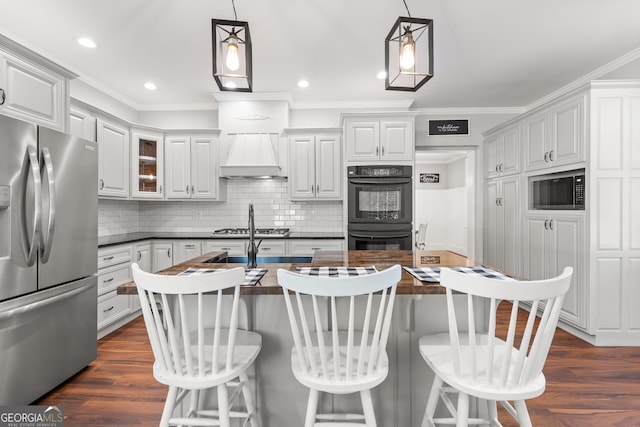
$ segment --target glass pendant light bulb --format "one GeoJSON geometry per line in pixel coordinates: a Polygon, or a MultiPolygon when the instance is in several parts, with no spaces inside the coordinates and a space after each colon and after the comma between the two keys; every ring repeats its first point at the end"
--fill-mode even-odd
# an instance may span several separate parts
{"type": "Polygon", "coordinates": [[[228,69],[234,71],[238,70],[240,64],[239,63],[238,49],[237,38],[232,34],[227,44],[227,48],[226,65],[228,69]]]}
{"type": "Polygon", "coordinates": [[[414,68],[415,62],[415,44],[412,35],[411,31],[407,30],[406,31],[403,37],[404,40],[401,48],[400,59],[400,67],[404,70],[410,70],[414,68]]]}

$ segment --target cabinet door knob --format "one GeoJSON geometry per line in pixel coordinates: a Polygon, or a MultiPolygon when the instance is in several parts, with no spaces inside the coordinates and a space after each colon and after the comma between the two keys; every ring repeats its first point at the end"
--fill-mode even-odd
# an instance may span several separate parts
{"type": "Polygon", "coordinates": [[[554,150],[550,150],[552,151],[549,151],[549,161],[554,161],[553,156],[554,150]]]}
{"type": "Polygon", "coordinates": [[[502,164],[500,164],[499,170],[500,172],[504,172],[504,165],[502,164]]]}
{"type": "Polygon", "coordinates": [[[186,188],[186,194],[189,194],[189,185],[187,185],[186,188]]]}
{"type": "Polygon", "coordinates": [[[384,147],[383,145],[381,148],[381,155],[384,156],[385,152],[384,147]]]}
{"type": "Polygon", "coordinates": [[[545,220],[544,225],[545,230],[548,230],[549,228],[548,229],[549,225],[549,220],[545,220]]]}
{"type": "Polygon", "coordinates": [[[499,166],[497,163],[495,167],[495,172],[498,173],[499,171],[499,166]]]}
{"type": "Polygon", "coordinates": [[[549,152],[545,152],[544,156],[544,160],[545,162],[549,162],[549,152]]]}
{"type": "Polygon", "coordinates": [[[496,206],[500,206],[499,202],[499,198],[495,198],[497,199],[495,200],[496,206]]]}
{"type": "Polygon", "coordinates": [[[99,179],[99,188],[100,190],[104,189],[104,181],[103,179],[99,179]]]}
{"type": "Polygon", "coordinates": [[[554,230],[554,221],[555,220],[551,219],[549,221],[549,228],[550,230],[554,230]]]}
{"type": "Polygon", "coordinates": [[[0,89],[0,105],[3,105],[5,102],[6,98],[6,94],[4,90],[5,89],[0,89]]]}
{"type": "Polygon", "coordinates": [[[140,251],[137,251],[137,260],[140,261],[142,256],[140,251]]]}
{"type": "Polygon", "coordinates": [[[167,250],[167,255],[170,259],[171,255],[171,250],[169,247],[167,250]]]}
{"type": "Polygon", "coordinates": [[[379,153],[379,147],[376,147],[376,157],[379,153]]]}
{"type": "Polygon", "coordinates": [[[191,194],[194,194],[195,193],[194,189],[194,185],[191,185],[191,194]]]}
{"type": "Polygon", "coordinates": [[[159,187],[159,193],[162,194],[163,194],[163,187],[161,184],[159,187]]]}

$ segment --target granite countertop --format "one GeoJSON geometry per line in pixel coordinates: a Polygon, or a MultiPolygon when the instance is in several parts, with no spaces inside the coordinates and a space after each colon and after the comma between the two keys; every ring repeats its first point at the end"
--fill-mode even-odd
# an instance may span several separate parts
{"type": "MultiPolygon", "coordinates": [[[[107,236],[98,236],[98,247],[103,247],[154,239],[161,240],[174,240],[187,239],[192,240],[205,239],[209,240],[214,239],[234,240],[232,239],[247,240],[247,236],[235,235],[212,235],[212,232],[137,232],[107,236]]],[[[344,233],[339,232],[290,232],[288,236],[260,236],[259,239],[345,239],[344,233]]]]}
{"type": "MultiPolygon", "coordinates": [[[[385,269],[395,264],[411,267],[473,266],[473,262],[464,257],[448,251],[419,251],[398,250],[394,251],[317,251],[310,264],[265,264],[257,266],[269,269],[256,286],[245,286],[241,288],[241,293],[247,295],[282,295],[282,289],[277,282],[277,269],[282,268],[292,271],[297,267],[346,266],[374,266],[379,270],[385,269]]],[[[401,280],[398,285],[397,294],[411,295],[416,294],[444,294],[446,290],[437,283],[420,282],[403,269],[401,280]]],[[[214,256],[220,255],[220,252],[212,252],[163,270],[158,274],[175,275],[189,268],[205,268],[209,269],[222,268],[229,268],[229,264],[202,263],[214,256]]],[[[131,282],[117,287],[117,294],[137,294],[135,284],[131,282]]],[[[230,264],[236,267],[244,264],[230,264]]]]}

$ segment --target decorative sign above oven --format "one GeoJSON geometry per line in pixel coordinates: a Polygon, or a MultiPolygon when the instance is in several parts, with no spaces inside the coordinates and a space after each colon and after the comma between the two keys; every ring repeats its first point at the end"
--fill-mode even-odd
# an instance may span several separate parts
{"type": "Polygon", "coordinates": [[[469,132],[468,127],[468,120],[429,120],[429,135],[468,135],[469,132]]]}

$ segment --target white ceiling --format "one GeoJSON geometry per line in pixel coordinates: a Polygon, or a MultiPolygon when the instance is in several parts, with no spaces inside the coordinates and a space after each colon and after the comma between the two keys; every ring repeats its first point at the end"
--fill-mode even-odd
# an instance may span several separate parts
{"type": "MultiPolygon", "coordinates": [[[[416,93],[384,91],[384,81],[376,79],[376,73],[384,68],[384,39],[397,17],[407,13],[401,0],[235,0],[238,19],[249,21],[254,53],[254,96],[273,93],[288,94],[296,106],[357,106],[406,105],[412,100],[411,108],[438,108],[523,107],[585,76],[614,61],[619,64],[640,58],[640,0],[406,0],[412,16],[434,19],[435,76],[416,93]],[[307,89],[298,88],[296,82],[303,77],[311,83],[307,89]]],[[[211,18],[234,19],[231,0],[0,0],[0,32],[79,74],[80,78],[140,110],[183,108],[210,108],[219,92],[211,75],[211,18]],[[88,50],[76,44],[76,37],[87,35],[98,43],[98,49],[88,50]],[[157,84],[158,90],[149,93],[142,84],[150,80],[157,84]]]]}

